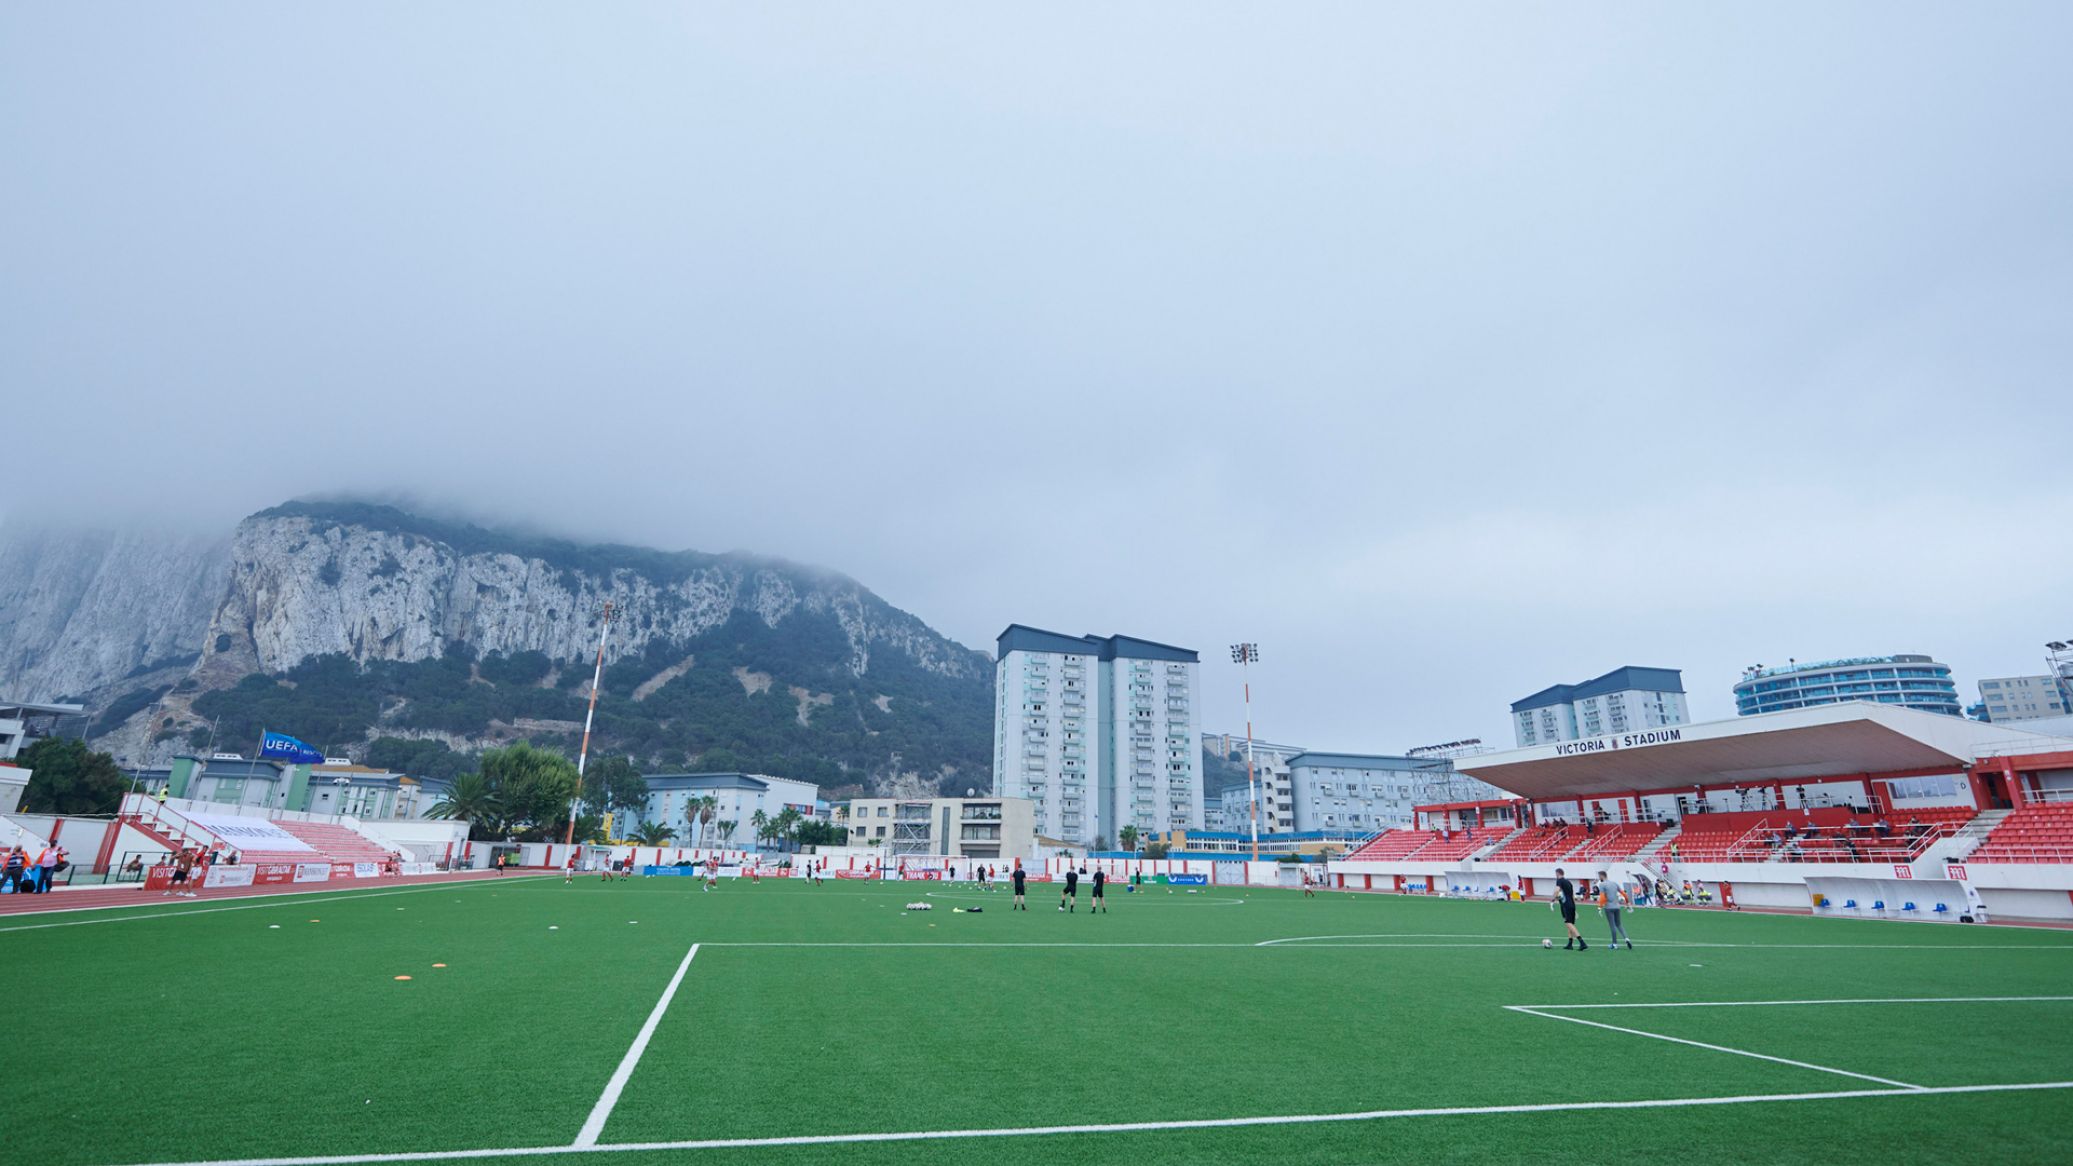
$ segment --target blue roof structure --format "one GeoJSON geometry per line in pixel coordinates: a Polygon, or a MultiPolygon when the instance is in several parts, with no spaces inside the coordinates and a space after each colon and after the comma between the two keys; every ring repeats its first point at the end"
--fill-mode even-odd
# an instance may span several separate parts
{"type": "Polygon", "coordinates": [[[997,658],[1004,657],[1013,650],[1094,656],[1105,661],[1121,658],[1162,660],[1175,662],[1200,663],[1197,651],[1134,637],[1118,635],[1106,637],[1087,635],[1077,637],[1011,623],[997,638],[997,658]]]}
{"type": "Polygon", "coordinates": [[[691,789],[740,789],[763,792],[769,788],[768,783],[747,775],[738,773],[689,773],[648,775],[644,779],[651,793],[661,791],[691,789]]]}
{"type": "Polygon", "coordinates": [[[1624,666],[1576,685],[1557,684],[1514,703],[1509,707],[1513,713],[1564,704],[1610,693],[1631,690],[1684,693],[1680,670],[1637,666],[1624,666]]]}
{"type": "Polygon", "coordinates": [[[1291,769],[1303,767],[1321,767],[1389,771],[1451,771],[1453,767],[1450,760],[1442,758],[1415,758],[1391,755],[1369,755],[1305,751],[1290,758],[1287,763],[1291,769]]]}

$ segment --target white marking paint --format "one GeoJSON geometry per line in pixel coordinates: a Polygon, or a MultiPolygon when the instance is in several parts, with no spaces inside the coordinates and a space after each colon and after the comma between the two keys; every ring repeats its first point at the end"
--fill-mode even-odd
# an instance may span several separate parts
{"type": "Polygon", "coordinates": [[[611,1077],[572,1145],[577,1148],[594,1146],[619,1098],[674,997],[701,945],[694,943],[676,970],[655,1006],[611,1077]]]}
{"type": "Polygon", "coordinates": [[[1673,1108],[2029,1091],[2073,1089],[2073,1081],[1651,1099],[1377,1110],[1356,1112],[1031,1127],[786,1136],[759,1138],[710,1139],[609,1144],[477,1149],[153,1163],[146,1166],[358,1166],[362,1164],[616,1153],[1095,1134],[1337,1123],[1412,1118],[1673,1108]]]}
{"type": "MultiPolygon", "coordinates": [[[[259,896],[244,896],[244,900],[233,905],[122,916],[115,916],[0,927],[0,933],[75,926],[177,918],[270,907],[300,907],[323,902],[362,900],[389,896],[495,885],[503,885],[552,876],[523,876],[516,878],[507,877],[493,882],[439,883],[388,890],[371,890],[313,898],[306,897],[323,891],[288,892],[259,896]]],[[[64,909],[64,913],[89,910],[145,909],[153,903],[64,909]]]]}
{"type": "Polygon", "coordinates": [[[1858,998],[1746,1001],[1557,1004],[1508,1006],[1517,1009],[1563,1010],[1590,1009],[1640,1009],[1738,1007],[1768,1007],[1818,1005],[1981,1003],[2018,1002],[2070,1002],[2073,996],[1995,996],[1908,998],[1858,998]]]}
{"type": "Polygon", "coordinates": [[[1505,1006],[1508,1011],[1552,1019],[1709,1050],[1888,1085],[1911,1091],[1919,1091],[1924,1087],[1861,1073],[1740,1049],[1593,1021],[1554,1012],[1539,1011],[1529,1006],[1505,1006]]]}

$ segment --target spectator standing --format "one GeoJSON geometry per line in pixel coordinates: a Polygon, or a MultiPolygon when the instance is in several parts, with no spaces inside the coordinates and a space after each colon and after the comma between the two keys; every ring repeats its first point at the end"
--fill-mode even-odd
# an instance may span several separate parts
{"type": "Polygon", "coordinates": [[[27,857],[21,847],[17,846],[9,849],[6,853],[4,863],[0,863],[0,891],[10,890],[16,893],[23,893],[23,879],[28,866],[27,857]]]}
{"type": "Polygon", "coordinates": [[[1633,946],[1623,927],[1623,907],[1625,895],[1620,886],[1608,877],[1607,871],[1601,869],[1598,873],[1598,894],[1601,911],[1607,922],[1611,936],[1608,950],[1616,951],[1623,940],[1630,951],[1633,946]]]}

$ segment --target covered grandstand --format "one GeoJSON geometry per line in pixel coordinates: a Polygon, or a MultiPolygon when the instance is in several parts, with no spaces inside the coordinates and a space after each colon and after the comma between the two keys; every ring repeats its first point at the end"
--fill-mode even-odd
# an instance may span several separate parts
{"type": "Polygon", "coordinates": [[[1729,883],[1743,906],[1817,909],[1808,880],[1846,877],[1963,882],[2003,917],[2073,918],[2073,739],[1887,706],[1859,702],[1555,743],[1462,759],[1460,769],[1515,796],[1510,802],[1420,806],[1416,828],[1378,833],[1330,868],[1338,884],[1358,889],[1419,890],[1443,888],[1448,872],[1468,868],[1501,874],[1527,894],[1546,893],[1558,865],[1588,879],[1600,866],[1701,884],[1729,883]]]}

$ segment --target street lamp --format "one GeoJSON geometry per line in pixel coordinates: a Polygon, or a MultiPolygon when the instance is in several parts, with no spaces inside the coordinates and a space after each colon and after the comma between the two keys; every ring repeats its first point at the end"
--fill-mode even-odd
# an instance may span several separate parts
{"type": "Polygon", "coordinates": [[[1257,643],[1246,642],[1232,645],[1231,652],[1233,661],[1241,666],[1241,674],[1244,679],[1244,699],[1246,726],[1246,757],[1250,800],[1251,836],[1251,859],[1256,862],[1259,858],[1259,837],[1258,824],[1259,794],[1253,759],[1253,735],[1250,714],[1249,681],[1249,665],[1260,660],[1257,643]]]}

